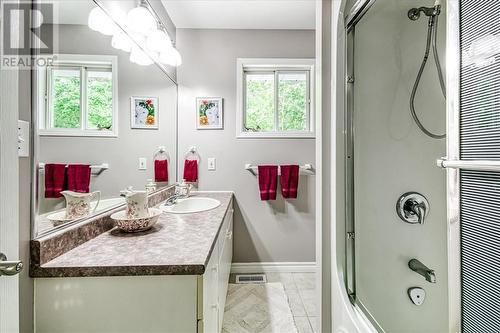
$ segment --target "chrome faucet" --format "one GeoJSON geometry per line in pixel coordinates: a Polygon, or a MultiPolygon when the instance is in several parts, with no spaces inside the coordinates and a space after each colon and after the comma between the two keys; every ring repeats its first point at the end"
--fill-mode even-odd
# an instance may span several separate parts
{"type": "Polygon", "coordinates": [[[416,259],[411,259],[408,263],[409,268],[419,274],[423,276],[428,282],[432,283],[436,283],[436,278],[434,270],[430,269],[418,260],[416,259]]]}
{"type": "Polygon", "coordinates": [[[167,199],[164,205],[167,206],[171,206],[177,203],[177,200],[183,196],[181,194],[175,193],[167,199]]]}

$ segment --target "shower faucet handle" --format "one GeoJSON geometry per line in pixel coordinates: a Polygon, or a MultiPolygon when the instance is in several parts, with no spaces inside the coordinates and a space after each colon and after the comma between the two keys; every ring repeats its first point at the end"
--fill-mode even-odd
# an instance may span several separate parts
{"type": "Polygon", "coordinates": [[[415,192],[407,192],[400,197],[397,202],[396,206],[396,210],[399,217],[404,221],[411,224],[423,224],[428,214],[429,210],[429,204],[427,200],[424,196],[419,193],[415,192]]]}

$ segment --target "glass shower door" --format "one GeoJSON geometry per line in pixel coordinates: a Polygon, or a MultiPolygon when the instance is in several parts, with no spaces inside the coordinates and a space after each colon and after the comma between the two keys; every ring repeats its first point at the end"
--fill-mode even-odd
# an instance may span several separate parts
{"type": "MultiPolygon", "coordinates": [[[[381,332],[446,332],[448,327],[446,195],[446,180],[444,171],[436,167],[435,158],[445,154],[445,141],[428,138],[414,124],[409,111],[409,101],[411,90],[422,59],[426,38],[427,25],[423,20],[416,22],[408,20],[407,11],[416,5],[414,0],[377,0],[347,34],[346,121],[346,218],[346,251],[347,287],[355,304],[360,307],[381,332]],[[429,202],[430,210],[424,224],[407,224],[399,217],[395,205],[402,194],[412,191],[422,194],[429,202]],[[431,283],[408,267],[410,259],[417,259],[435,271],[437,283],[431,283]],[[422,288],[426,295],[422,305],[416,305],[409,298],[409,289],[422,288]]],[[[441,94],[438,78],[434,70],[426,70],[423,75],[421,88],[416,97],[415,104],[422,122],[434,132],[443,132],[445,127],[445,103],[441,94]]],[[[439,40],[445,41],[444,15],[440,16],[439,40]]],[[[438,48],[444,60],[444,41],[438,48]]]]}

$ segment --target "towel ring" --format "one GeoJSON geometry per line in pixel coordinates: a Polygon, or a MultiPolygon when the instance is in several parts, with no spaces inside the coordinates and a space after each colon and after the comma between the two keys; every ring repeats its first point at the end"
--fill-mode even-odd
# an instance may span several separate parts
{"type": "Polygon", "coordinates": [[[201,158],[197,150],[196,146],[191,146],[187,152],[186,153],[184,157],[185,160],[196,160],[198,164],[200,164],[201,158]]]}
{"type": "Polygon", "coordinates": [[[165,146],[159,146],[157,151],[154,153],[153,157],[153,161],[160,155],[165,154],[167,158],[166,159],[169,165],[170,163],[170,155],[166,150],[165,146]]]}

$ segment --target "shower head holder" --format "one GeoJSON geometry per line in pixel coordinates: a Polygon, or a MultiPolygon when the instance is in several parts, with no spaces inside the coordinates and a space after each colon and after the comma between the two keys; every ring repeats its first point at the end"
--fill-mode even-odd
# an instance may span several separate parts
{"type": "Polygon", "coordinates": [[[422,12],[427,16],[432,18],[440,14],[441,10],[441,5],[437,5],[433,7],[426,7],[412,8],[409,10],[407,14],[409,19],[415,21],[419,19],[422,12]]]}

